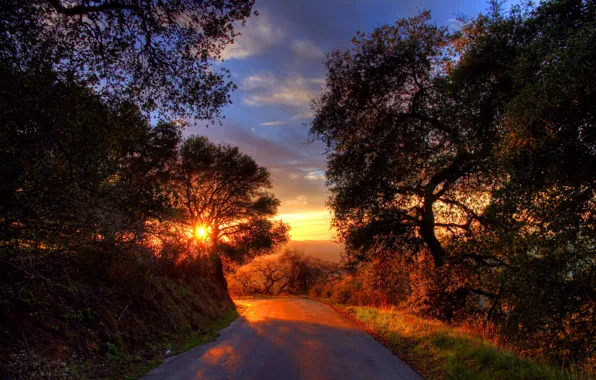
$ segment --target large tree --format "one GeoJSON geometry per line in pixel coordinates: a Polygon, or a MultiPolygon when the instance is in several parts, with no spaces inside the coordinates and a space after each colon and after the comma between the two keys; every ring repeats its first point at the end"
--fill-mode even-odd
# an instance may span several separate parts
{"type": "Polygon", "coordinates": [[[182,143],[179,154],[179,160],[171,183],[174,206],[180,211],[179,220],[194,232],[200,231],[199,239],[204,239],[216,251],[237,262],[241,263],[252,257],[270,252],[287,240],[287,224],[270,220],[276,215],[280,202],[270,191],[272,184],[270,174],[266,169],[260,166],[249,156],[243,153],[236,147],[211,143],[206,137],[192,136],[182,143]]]}
{"type": "Polygon", "coordinates": [[[3,111],[0,117],[0,178],[0,237],[2,248],[17,250],[22,246],[31,248],[39,244],[58,249],[100,239],[107,241],[120,240],[126,233],[131,240],[144,230],[144,221],[164,214],[168,207],[167,200],[162,194],[160,180],[167,172],[167,163],[175,159],[176,147],[180,138],[178,128],[170,123],[152,126],[134,104],[108,104],[81,83],[59,81],[55,73],[48,70],[26,74],[9,67],[0,65],[0,101],[3,111]]]}
{"type": "Polygon", "coordinates": [[[40,60],[49,64],[59,73],[86,81],[103,94],[131,99],[145,109],[152,110],[157,106],[163,111],[209,119],[219,115],[219,109],[229,102],[228,91],[233,88],[226,70],[216,72],[212,66],[213,60],[219,58],[223,48],[234,40],[234,23],[244,21],[250,14],[254,0],[221,1],[217,0],[78,0],[74,1],[54,0],[1,0],[0,5],[0,58],[23,70],[37,66],[40,60]]]}
{"type": "MultiPolygon", "coordinates": [[[[483,194],[492,180],[488,175],[498,127],[495,111],[501,102],[499,94],[508,90],[509,80],[500,69],[508,60],[506,52],[478,57],[456,66],[458,35],[453,35],[445,28],[430,23],[430,13],[424,13],[416,17],[399,21],[393,26],[382,26],[369,35],[359,34],[354,40],[354,48],[345,52],[335,51],[327,60],[327,89],[314,105],[316,113],[310,133],[326,142],[328,149],[328,166],[327,177],[331,192],[330,205],[335,213],[334,224],[351,248],[373,245],[387,247],[427,247],[438,267],[444,265],[450,256],[439,238],[450,231],[469,232],[473,224],[481,220],[479,203],[469,196],[483,194]],[[466,69],[473,75],[461,75],[466,69]]],[[[484,260],[481,254],[470,252],[467,257],[480,261],[484,260]]],[[[367,253],[364,249],[353,253],[367,253]]]]}

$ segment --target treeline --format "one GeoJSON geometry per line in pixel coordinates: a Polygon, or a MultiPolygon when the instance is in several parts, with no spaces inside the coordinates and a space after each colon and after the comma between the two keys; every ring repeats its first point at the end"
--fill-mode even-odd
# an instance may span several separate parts
{"type": "Polygon", "coordinates": [[[327,179],[331,193],[329,201],[339,237],[347,246],[348,266],[353,272],[340,283],[322,290],[340,302],[397,305],[426,316],[453,321],[475,319],[497,328],[504,339],[521,347],[528,355],[544,355],[560,363],[579,362],[593,367],[596,345],[596,96],[596,3],[584,0],[546,0],[535,6],[514,6],[506,12],[501,1],[489,2],[489,11],[474,18],[460,18],[458,30],[433,23],[429,12],[355,35],[353,49],[332,52],[325,63],[328,70],[325,92],[314,102],[315,116],[311,130],[312,136],[328,145],[327,179]]]}
{"type": "Polygon", "coordinates": [[[7,378],[90,378],[135,375],[134,369],[172,349],[233,307],[227,291],[222,262],[239,263],[270,251],[287,240],[287,225],[272,221],[280,202],[271,192],[270,173],[235,147],[214,144],[200,136],[182,137],[181,130],[192,118],[213,122],[227,103],[233,84],[227,81],[228,73],[210,70],[211,65],[235,35],[232,26],[249,16],[253,2],[170,1],[80,2],[4,0],[0,2],[0,252],[0,377],[7,378]]]}
{"type": "Polygon", "coordinates": [[[339,281],[344,271],[339,263],[328,262],[302,253],[298,251],[286,249],[283,253],[273,255],[258,257],[247,264],[236,268],[229,273],[227,277],[230,294],[234,296],[266,295],[270,296],[287,295],[306,295],[316,288],[339,281]]]}

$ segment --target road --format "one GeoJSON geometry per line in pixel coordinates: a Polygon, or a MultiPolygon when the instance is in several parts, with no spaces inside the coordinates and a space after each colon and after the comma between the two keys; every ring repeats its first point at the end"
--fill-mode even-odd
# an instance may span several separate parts
{"type": "Polygon", "coordinates": [[[399,379],[408,380],[421,378],[414,371],[361,329],[326,305],[312,300],[295,298],[241,300],[236,303],[248,306],[243,315],[222,331],[220,337],[216,341],[195,348],[185,353],[166,359],[163,365],[150,372],[144,379],[148,380],[165,379],[171,380],[208,379],[218,380],[223,379],[235,380],[306,379],[312,380],[333,379],[347,380],[356,379],[399,379]]]}

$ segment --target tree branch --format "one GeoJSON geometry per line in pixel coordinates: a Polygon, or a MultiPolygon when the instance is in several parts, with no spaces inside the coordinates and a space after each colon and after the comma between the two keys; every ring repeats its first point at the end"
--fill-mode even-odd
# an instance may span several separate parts
{"type": "Polygon", "coordinates": [[[78,5],[70,7],[66,7],[58,0],[47,0],[50,5],[59,13],[71,16],[77,15],[81,15],[98,12],[104,12],[114,10],[131,10],[135,11],[140,12],[141,8],[137,5],[131,4],[124,4],[117,1],[108,2],[98,5],[93,6],[83,5],[78,5]]]}

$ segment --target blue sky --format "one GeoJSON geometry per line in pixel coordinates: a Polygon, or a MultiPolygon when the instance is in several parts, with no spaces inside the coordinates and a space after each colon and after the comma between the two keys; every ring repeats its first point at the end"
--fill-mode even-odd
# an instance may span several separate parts
{"type": "Polygon", "coordinates": [[[268,168],[272,174],[275,194],[282,200],[280,213],[293,227],[292,238],[302,240],[328,239],[331,235],[328,225],[329,214],[325,206],[327,195],[324,184],[325,159],[321,143],[307,144],[309,120],[312,116],[309,103],[324,88],[325,69],[323,63],[327,51],[350,48],[350,41],[357,31],[370,32],[376,26],[395,22],[398,18],[415,15],[421,10],[429,9],[437,23],[456,27],[455,16],[462,14],[473,16],[488,8],[485,0],[425,0],[415,1],[393,0],[257,0],[255,7],[260,15],[247,20],[246,25],[237,29],[243,34],[224,51],[224,62],[220,65],[229,69],[238,88],[232,95],[233,103],[225,109],[223,124],[207,128],[200,124],[187,129],[186,134],[204,134],[215,142],[235,145],[256,159],[259,164],[268,168]]]}

